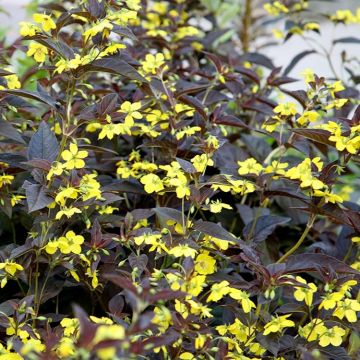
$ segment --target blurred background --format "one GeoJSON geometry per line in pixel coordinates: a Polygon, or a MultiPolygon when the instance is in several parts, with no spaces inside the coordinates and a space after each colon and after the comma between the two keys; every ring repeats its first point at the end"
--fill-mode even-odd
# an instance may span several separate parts
{"type": "MultiPolygon", "coordinates": [[[[37,4],[47,2],[43,0],[0,0],[0,6],[2,11],[0,14],[0,36],[4,37],[6,32],[7,42],[14,41],[18,35],[18,22],[26,20],[31,20],[31,10],[35,11],[37,4]]],[[[295,55],[305,50],[309,50],[315,44],[310,41],[305,41],[302,37],[294,36],[285,42],[279,40],[274,44],[262,48],[261,52],[271,58],[276,66],[286,66],[295,55]]],[[[360,33],[360,23],[345,26],[341,24],[335,26],[329,22],[321,23],[321,35],[312,32],[306,36],[319,43],[326,49],[330,49],[332,40],[347,37],[353,37],[360,33]]],[[[206,6],[220,6],[221,10],[222,21],[226,27],[232,22],[236,25],[241,16],[241,12],[244,5],[244,0],[199,0],[206,6]]],[[[330,14],[334,13],[338,10],[348,9],[354,12],[360,7],[360,0],[343,0],[335,1],[323,0],[321,1],[309,1],[309,13],[323,13],[330,14]]],[[[312,68],[317,74],[328,77],[331,77],[333,73],[327,61],[321,56],[317,54],[311,54],[305,58],[293,68],[289,75],[295,77],[299,77],[300,72],[306,68],[312,68]]],[[[341,65],[341,53],[346,48],[348,56],[360,59],[360,39],[358,43],[350,43],[338,44],[333,47],[331,54],[335,70],[341,78],[347,77],[342,72],[341,65]]],[[[267,25],[270,33],[273,28],[280,29],[284,28],[285,24],[280,22],[276,23],[271,22],[267,25]]],[[[253,4],[262,11],[262,5],[265,1],[257,0],[253,0],[253,4]]],[[[288,86],[298,88],[298,84],[295,83],[288,86]]]]}

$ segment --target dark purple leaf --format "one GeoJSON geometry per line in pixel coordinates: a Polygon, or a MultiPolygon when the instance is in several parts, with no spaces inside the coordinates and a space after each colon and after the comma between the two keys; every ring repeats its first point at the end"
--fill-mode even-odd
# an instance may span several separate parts
{"type": "Polygon", "coordinates": [[[261,216],[256,220],[258,221],[254,220],[247,224],[243,230],[243,235],[245,239],[251,240],[251,239],[255,242],[260,242],[266,240],[267,237],[272,234],[276,227],[280,225],[283,225],[289,222],[291,218],[272,215],[264,215],[266,216],[261,216]],[[253,227],[254,221],[256,221],[256,223],[252,234],[250,234],[253,227]]]}
{"type": "Polygon", "coordinates": [[[31,212],[42,209],[48,205],[52,202],[53,202],[53,198],[52,198],[46,194],[46,188],[43,186],[39,184],[33,184],[26,180],[23,185],[22,187],[25,189],[26,193],[26,198],[28,206],[28,210],[30,214],[31,212]]]}
{"type": "Polygon", "coordinates": [[[50,129],[47,123],[43,121],[40,124],[38,129],[31,138],[28,149],[28,160],[38,159],[42,159],[47,160],[51,162],[55,160],[58,156],[59,148],[58,142],[55,135],[50,129]]]}

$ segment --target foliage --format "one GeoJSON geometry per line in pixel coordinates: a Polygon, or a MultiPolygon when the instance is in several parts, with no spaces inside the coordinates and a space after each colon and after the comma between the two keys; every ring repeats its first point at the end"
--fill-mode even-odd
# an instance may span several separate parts
{"type": "MultiPolygon", "coordinates": [[[[360,115],[355,67],[344,54],[342,63],[349,76],[338,78],[330,50],[318,47],[294,56],[285,69],[279,68],[257,48],[257,40],[268,39],[265,23],[285,18],[286,32],[274,32],[286,40],[320,30],[319,22],[308,18],[307,1],[275,1],[265,4],[266,15],[259,2],[99,0],[70,0],[40,3],[32,21],[19,24],[21,37],[8,47],[3,47],[1,56],[0,185],[1,230],[0,267],[1,301],[0,305],[1,359],[356,359],[360,346],[357,317],[359,311],[360,229],[359,181],[360,115]],[[302,58],[315,51],[321,52],[334,70],[334,78],[328,79],[305,68],[301,90],[289,90],[285,85],[297,81],[288,74],[302,58]],[[224,10],[234,15],[230,20],[223,15],[224,10]],[[17,66],[20,51],[24,57],[17,66]]],[[[313,14],[337,25],[360,22],[360,15],[341,9],[333,15],[313,14]]],[[[355,38],[336,39],[332,44],[357,42],[355,38]]]]}

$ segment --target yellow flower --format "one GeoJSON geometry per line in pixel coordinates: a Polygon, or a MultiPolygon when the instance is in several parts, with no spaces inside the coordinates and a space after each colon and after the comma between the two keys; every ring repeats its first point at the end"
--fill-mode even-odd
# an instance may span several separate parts
{"type": "Polygon", "coordinates": [[[22,200],[26,198],[25,196],[21,195],[12,194],[11,197],[11,206],[13,207],[22,200]]]}
{"type": "Polygon", "coordinates": [[[272,3],[268,3],[264,4],[264,9],[271,15],[276,16],[282,13],[288,13],[289,11],[289,9],[283,4],[279,1],[275,1],[272,3]]]}
{"type": "Polygon", "coordinates": [[[195,258],[197,251],[187,245],[180,244],[176,246],[169,250],[169,254],[172,255],[174,255],[176,257],[183,257],[181,256],[195,258]]]}
{"type": "Polygon", "coordinates": [[[40,23],[44,31],[49,31],[52,29],[56,29],[56,25],[49,15],[41,14],[35,13],[37,14],[33,14],[33,18],[36,23],[40,23]]]}
{"type": "Polygon", "coordinates": [[[207,307],[201,303],[191,300],[187,300],[188,305],[189,303],[190,309],[190,313],[196,315],[201,317],[199,318],[206,318],[204,317],[210,318],[214,316],[211,313],[211,309],[207,307]]]}
{"type": "Polygon", "coordinates": [[[154,310],[154,316],[151,322],[156,325],[158,326],[160,332],[163,334],[172,323],[172,316],[170,310],[164,306],[159,306],[161,307],[156,306],[154,310]]]}
{"type": "Polygon", "coordinates": [[[339,134],[336,134],[329,137],[329,141],[335,142],[335,146],[338,151],[342,151],[346,150],[348,152],[355,155],[360,148],[360,136],[357,136],[353,138],[346,137],[339,134]]]}
{"type": "Polygon", "coordinates": [[[87,174],[82,177],[82,178],[79,185],[79,189],[82,196],[82,200],[85,201],[94,198],[98,200],[102,199],[102,194],[100,189],[101,185],[96,179],[97,175],[95,174],[87,174]]]}
{"type": "Polygon", "coordinates": [[[195,109],[188,105],[180,103],[176,104],[174,109],[177,114],[185,112],[185,114],[189,117],[193,116],[195,111],[195,109]]]}
{"type": "Polygon", "coordinates": [[[81,252],[81,245],[84,241],[84,237],[80,235],[77,235],[71,230],[65,234],[65,236],[59,238],[58,241],[58,247],[63,254],[70,254],[68,253],[80,254],[81,252]]]}
{"type": "Polygon", "coordinates": [[[4,263],[0,263],[0,269],[5,271],[8,274],[12,276],[14,276],[17,271],[21,271],[24,270],[23,266],[14,262],[15,261],[10,260],[6,260],[4,263]]]}
{"type": "Polygon", "coordinates": [[[327,329],[324,324],[323,320],[318,318],[314,318],[307,324],[303,327],[299,327],[298,331],[300,336],[304,338],[309,342],[311,342],[317,340],[327,329]]]}
{"type": "Polygon", "coordinates": [[[26,54],[29,56],[33,56],[36,62],[42,63],[46,60],[46,56],[48,53],[48,48],[40,44],[32,42],[31,44],[30,42],[29,48],[26,54]]]}
{"type": "Polygon", "coordinates": [[[229,282],[224,280],[219,283],[216,283],[212,285],[211,289],[210,294],[207,299],[206,302],[210,302],[212,301],[216,302],[222,299],[225,295],[229,294],[229,293],[231,289],[229,286],[229,282]]]}
{"type": "Polygon", "coordinates": [[[304,279],[297,275],[296,280],[299,282],[307,285],[307,287],[294,287],[295,291],[294,292],[294,297],[297,301],[301,302],[304,301],[306,305],[311,306],[313,301],[313,294],[316,293],[317,289],[316,285],[313,283],[307,283],[304,279]]]}
{"type": "Polygon", "coordinates": [[[264,170],[265,173],[274,173],[280,175],[285,175],[285,170],[288,166],[288,163],[282,163],[275,160],[273,161],[272,161],[271,165],[268,165],[264,170]]]}
{"type": "Polygon", "coordinates": [[[150,173],[142,177],[141,176],[140,182],[145,185],[144,188],[147,193],[160,192],[165,189],[162,181],[159,176],[150,173]]]}
{"type": "Polygon", "coordinates": [[[249,181],[245,180],[229,180],[229,183],[232,185],[231,190],[233,193],[243,195],[254,192],[256,189],[255,185],[249,181]]]}
{"type": "Polygon", "coordinates": [[[62,163],[56,161],[52,163],[51,168],[49,171],[49,172],[47,175],[47,180],[50,181],[53,176],[56,175],[58,176],[62,174],[64,170],[65,167],[64,166],[62,163]]]}
{"type": "Polygon", "coordinates": [[[108,19],[104,19],[102,20],[101,20],[95,25],[89,29],[84,32],[83,34],[85,42],[91,37],[91,38],[95,36],[99,33],[102,33],[102,38],[107,38],[110,34],[111,29],[112,31],[113,26],[108,19]]]}
{"type": "Polygon", "coordinates": [[[20,89],[21,87],[21,82],[19,80],[18,76],[14,74],[10,75],[5,76],[6,81],[7,83],[7,87],[10,89],[20,89]]]}
{"type": "Polygon", "coordinates": [[[79,323],[78,319],[74,318],[65,318],[61,320],[60,324],[64,329],[64,335],[66,336],[70,336],[74,334],[78,329],[79,323]]]}
{"type": "Polygon", "coordinates": [[[196,358],[192,353],[188,352],[184,352],[180,354],[179,359],[184,360],[195,360],[196,358]]]}
{"type": "Polygon", "coordinates": [[[98,287],[99,283],[97,275],[98,271],[99,270],[94,270],[94,271],[89,267],[88,267],[85,273],[87,276],[91,278],[91,285],[93,289],[96,289],[98,287]]]}
{"type": "Polygon", "coordinates": [[[285,36],[284,32],[279,29],[274,29],[276,28],[272,29],[272,32],[275,38],[278,39],[283,39],[285,36]]]}
{"type": "Polygon", "coordinates": [[[144,58],[146,59],[140,62],[145,73],[157,74],[156,73],[156,72],[161,66],[165,64],[165,59],[164,54],[160,53],[156,53],[155,55],[151,54],[147,54],[144,58]]]}
{"type": "Polygon", "coordinates": [[[121,106],[119,111],[118,112],[126,114],[125,119],[125,125],[130,127],[134,125],[134,119],[142,119],[142,114],[138,111],[141,107],[141,102],[138,102],[132,103],[128,101],[125,101],[121,106]]]}
{"type": "Polygon", "coordinates": [[[352,237],[351,240],[353,243],[360,243],[360,236],[355,236],[357,237],[352,237]]]}
{"type": "Polygon", "coordinates": [[[54,201],[62,206],[66,205],[65,204],[67,199],[76,199],[78,195],[78,190],[72,187],[67,187],[59,192],[56,196],[54,201]]]}
{"type": "Polygon", "coordinates": [[[14,180],[14,176],[10,175],[7,175],[3,174],[5,175],[0,175],[0,188],[1,188],[5,185],[12,184],[10,183],[14,180]]]}
{"type": "Polygon", "coordinates": [[[291,179],[297,179],[301,181],[300,185],[303,189],[303,187],[311,187],[315,190],[322,189],[325,185],[324,183],[312,175],[312,163],[316,166],[319,171],[321,171],[323,164],[318,157],[311,159],[308,158],[306,159],[296,166],[287,170],[285,176],[291,179]]]}
{"type": "Polygon", "coordinates": [[[201,127],[197,126],[194,126],[192,127],[189,126],[187,127],[182,128],[182,130],[177,132],[176,134],[176,138],[177,140],[181,140],[184,136],[191,136],[195,134],[197,132],[201,131],[201,127]]]}
{"type": "Polygon", "coordinates": [[[69,150],[64,150],[61,154],[62,159],[66,161],[64,165],[66,169],[70,170],[75,169],[80,169],[84,167],[85,163],[83,159],[87,157],[88,156],[88,152],[84,150],[79,151],[78,148],[77,144],[73,143],[71,143],[69,147],[69,150]]]}
{"type": "Polygon", "coordinates": [[[29,22],[21,22],[19,23],[20,27],[20,35],[24,37],[29,36],[31,37],[37,35],[35,34],[41,31],[41,29],[40,28],[33,24],[29,22]]]}
{"type": "Polygon", "coordinates": [[[303,126],[308,124],[309,122],[313,122],[317,121],[320,116],[320,114],[315,111],[305,111],[296,121],[301,125],[303,126]]]}
{"type": "Polygon", "coordinates": [[[320,24],[319,24],[315,22],[309,22],[304,25],[304,29],[307,30],[320,30],[320,24]]]}
{"type": "Polygon", "coordinates": [[[62,359],[65,359],[70,357],[75,353],[75,349],[74,340],[71,338],[67,337],[63,337],[60,341],[56,348],[56,352],[58,356],[62,359]]]}
{"type": "Polygon", "coordinates": [[[199,334],[195,339],[195,349],[199,349],[203,348],[204,345],[208,337],[205,335],[199,334]]]}
{"type": "Polygon", "coordinates": [[[219,213],[223,210],[221,209],[227,209],[231,210],[233,208],[230,205],[223,203],[219,200],[215,200],[217,201],[211,201],[209,207],[210,212],[215,213],[219,213]]]}
{"type": "Polygon", "coordinates": [[[328,110],[333,108],[340,109],[350,100],[346,98],[337,98],[330,102],[326,105],[325,109],[328,110]]]}
{"type": "Polygon", "coordinates": [[[251,308],[256,308],[256,306],[254,302],[249,299],[250,295],[246,293],[246,292],[239,289],[231,288],[230,287],[229,296],[232,298],[241,302],[242,307],[244,312],[248,314],[251,310],[251,308]]]}
{"type": "Polygon", "coordinates": [[[111,140],[112,138],[113,140],[114,135],[120,135],[121,131],[121,127],[117,124],[109,123],[110,124],[103,125],[102,128],[101,132],[99,133],[98,138],[100,140],[106,137],[111,140]]]}
{"type": "Polygon", "coordinates": [[[327,329],[321,335],[319,339],[319,345],[323,347],[327,346],[332,345],[336,347],[341,345],[342,341],[342,337],[345,335],[346,331],[338,326],[334,326],[333,328],[327,329]]]}
{"type": "Polygon", "coordinates": [[[191,159],[191,161],[193,164],[195,168],[198,173],[203,173],[205,170],[207,166],[213,166],[214,164],[213,160],[209,158],[207,154],[200,154],[202,155],[197,155],[191,159]]]}
{"type": "MultiPolygon", "coordinates": [[[[21,348],[20,352],[23,356],[27,355],[32,352],[40,353],[44,351],[46,348],[44,344],[43,345],[39,339],[29,338],[24,344],[21,348]]],[[[11,358],[7,359],[10,360],[11,360],[11,358]]],[[[0,359],[1,360],[1,356],[0,359]]]]}
{"type": "Polygon", "coordinates": [[[45,251],[49,254],[51,255],[55,253],[57,251],[58,247],[58,241],[54,240],[50,240],[52,241],[49,241],[45,247],[45,251]]]}
{"type": "Polygon", "coordinates": [[[253,326],[249,326],[244,324],[237,318],[236,318],[233,324],[229,325],[228,328],[229,333],[235,335],[236,339],[240,342],[244,343],[248,341],[249,337],[253,334],[254,334],[254,330],[255,330],[253,326]]]}
{"type": "Polygon", "coordinates": [[[285,102],[287,103],[280,104],[273,109],[274,112],[283,116],[292,116],[296,114],[297,114],[297,108],[295,103],[289,102],[285,102]]]}
{"type": "Polygon", "coordinates": [[[349,299],[347,298],[342,301],[339,301],[335,310],[332,315],[335,316],[339,318],[339,319],[343,319],[344,317],[350,322],[357,322],[357,316],[356,312],[360,311],[360,305],[359,301],[353,299],[349,299]]]}
{"type": "Polygon", "coordinates": [[[263,168],[262,165],[257,162],[256,159],[252,158],[250,158],[242,162],[240,161],[237,162],[239,166],[238,172],[240,176],[241,175],[254,174],[259,175],[260,171],[262,171],[263,168]]]}
{"type": "Polygon", "coordinates": [[[61,211],[57,212],[55,219],[58,220],[60,220],[62,216],[66,216],[68,219],[72,217],[73,215],[77,213],[81,214],[82,213],[81,210],[75,207],[70,208],[64,207],[61,211]]]}
{"type": "Polygon", "coordinates": [[[215,272],[216,266],[216,260],[212,257],[206,253],[202,253],[197,256],[195,260],[195,271],[200,274],[205,275],[211,274],[215,272]]]}
{"type": "Polygon", "coordinates": [[[342,292],[334,292],[332,293],[328,293],[324,296],[322,301],[319,305],[319,309],[325,308],[323,309],[327,310],[335,308],[336,304],[344,298],[344,293],[342,292]]]}
{"type": "Polygon", "coordinates": [[[125,335],[125,331],[124,327],[118,324],[107,323],[103,323],[97,328],[95,336],[92,343],[96,344],[100,342],[100,341],[109,340],[120,340],[124,339],[125,335]]]}
{"type": "Polygon", "coordinates": [[[99,57],[104,57],[110,54],[111,55],[115,53],[119,50],[127,48],[125,44],[112,44],[108,46],[99,54],[99,57]]]}
{"type": "Polygon", "coordinates": [[[291,327],[295,327],[295,323],[287,318],[291,316],[291,314],[287,314],[282,316],[272,317],[272,320],[266,324],[265,323],[263,335],[267,335],[271,333],[276,333],[281,332],[284,328],[291,327]]]}
{"type": "Polygon", "coordinates": [[[270,133],[274,132],[280,125],[281,123],[281,118],[278,116],[274,116],[264,122],[261,127],[270,133]]]}
{"type": "Polygon", "coordinates": [[[337,203],[341,203],[343,202],[343,198],[341,196],[332,193],[328,190],[320,191],[322,190],[316,190],[313,192],[313,196],[317,197],[321,197],[324,198],[326,204],[327,203],[329,202],[334,204],[337,203]]]}
{"type": "Polygon", "coordinates": [[[148,245],[151,245],[155,243],[162,238],[162,236],[161,234],[157,234],[145,233],[141,235],[134,237],[134,243],[138,246],[142,245],[144,243],[148,245]]]}
{"type": "Polygon", "coordinates": [[[9,319],[8,317],[9,324],[7,328],[6,329],[6,335],[10,336],[14,335],[19,337],[22,341],[26,341],[29,337],[29,335],[28,331],[22,329],[25,324],[26,323],[15,323],[14,319],[10,317],[9,319]]]}
{"type": "Polygon", "coordinates": [[[300,74],[304,77],[304,81],[307,83],[314,82],[315,80],[315,75],[312,69],[308,68],[305,68],[300,74]]]}
{"type": "Polygon", "coordinates": [[[340,79],[339,81],[334,82],[334,83],[327,86],[328,89],[332,97],[335,98],[335,93],[338,92],[343,91],[345,88],[342,83],[340,79]]]}

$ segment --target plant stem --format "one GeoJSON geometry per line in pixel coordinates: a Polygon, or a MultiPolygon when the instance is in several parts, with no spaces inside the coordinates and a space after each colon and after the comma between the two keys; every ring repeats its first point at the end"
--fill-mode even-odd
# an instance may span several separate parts
{"type": "Polygon", "coordinates": [[[252,11],[251,0],[246,0],[245,3],[245,8],[244,13],[242,19],[242,27],[240,35],[241,42],[242,44],[242,48],[245,53],[249,51],[250,41],[250,29],[252,21],[252,11]]]}
{"type": "Polygon", "coordinates": [[[182,201],[182,220],[183,232],[186,233],[186,226],[187,224],[185,222],[185,199],[183,196],[182,201]]]}
{"type": "Polygon", "coordinates": [[[315,214],[311,214],[308,221],[305,229],[301,236],[295,245],[284,254],[276,263],[282,263],[299,248],[305,239],[309,232],[312,227],[315,220],[316,216],[315,214]]]}

